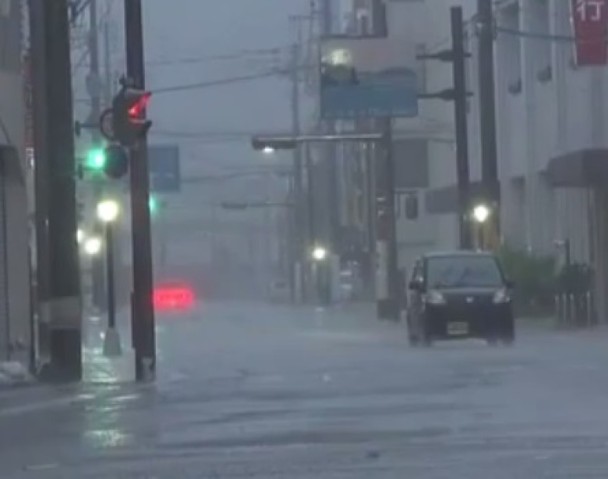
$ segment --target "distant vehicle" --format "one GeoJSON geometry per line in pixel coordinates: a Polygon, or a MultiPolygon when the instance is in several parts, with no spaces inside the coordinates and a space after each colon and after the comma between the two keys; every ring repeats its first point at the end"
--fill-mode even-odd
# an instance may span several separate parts
{"type": "Polygon", "coordinates": [[[155,311],[162,312],[181,312],[193,310],[196,300],[196,296],[190,285],[186,283],[178,281],[162,282],[155,286],[153,294],[153,302],[155,311]]]}
{"type": "Polygon", "coordinates": [[[276,280],[271,282],[269,289],[269,297],[270,301],[280,303],[288,301],[290,296],[289,286],[286,280],[276,280]]]}
{"type": "Polygon", "coordinates": [[[483,338],[494,344],[501,341],[507,344],[513,343],[515,336],[514,319],[511,298],[512,283],[505,277],[497,258],[492,253],[458,251],[442,253],[431,253],[423,256],[416,262],[409,285],[410,297],[408,302],[407,321],[410,344],[431,346],[434,340],[469,338],[483,338]]]}

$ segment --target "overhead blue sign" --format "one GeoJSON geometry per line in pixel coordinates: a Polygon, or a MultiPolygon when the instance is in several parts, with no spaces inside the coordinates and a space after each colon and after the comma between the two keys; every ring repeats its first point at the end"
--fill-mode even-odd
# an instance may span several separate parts
{"type": "Polygon", "coordinates": [[[418,76],[415,69],[415,57],[412,50],[411,56],[402,43],[399,48],[395,48],[395,40],[386,38],[362,39],[338,37],[324,40],[321,61],[321,115],[323,119],[334,120],[351,120],[361,118],[414,117],[418,115],[418,76]]]}
{"type": "Polygon", "coordinates": [[[181,188],[181,176],[179,152],[179,147],[176,145],[150,145],[148,148],[148,158],[150,177],[150,188],[151,192],[160,193],[172,193],[179,192],[181,188]]]}

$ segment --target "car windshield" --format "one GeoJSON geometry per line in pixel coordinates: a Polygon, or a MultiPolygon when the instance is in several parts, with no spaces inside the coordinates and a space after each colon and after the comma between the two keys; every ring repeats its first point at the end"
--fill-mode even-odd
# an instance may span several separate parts
{"type": "Polygon", "coordinates": [[[503,283],[503,278],[496,260],[490,256],[447,256],[445,257],[429,259],[427,263],[427,283],[431,289],[475,287],[500,287],[503,283]]]}

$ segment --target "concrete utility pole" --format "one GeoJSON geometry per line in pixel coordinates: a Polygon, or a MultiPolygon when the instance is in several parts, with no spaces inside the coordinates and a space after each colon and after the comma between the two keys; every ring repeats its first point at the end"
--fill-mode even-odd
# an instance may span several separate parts
{"type": "MultiPolygon", "coordinates": [[[[152,299],[153,291],[153,263],[151,239],[151,215],[149,206],[150,188],[146,137],[144,136],[131,151],[131,167],[130,176],[132,223],[133,279],[132,306],[132,330],[136,361],[136,376],[138,381],[154,381],[156,373],[156,347],[154,311],[152,299]]],[[[124,0],[127,71],[128,78],[134,82],[135,88],[145,90],[145,75],[142,0],[124,0]]]]}
{"type": "Polygon", "coordinates": [[[469,250],[472,246],[470,214],[470,183],[468,142],[466,70],[465,66],[466,56],[464,49],[464,36],[463,13],[462,7],[451,7],[451,16],[452,43],[454,95],[454,106],[456,141],[457,171],[457,178],[459,197],[459,222],[460,248],[469,250]]]}
{"type": "Polygon", "coordinates": [[[73,127],[73,110],[70,53],[70,37],[67,0],[29,0],[32,46],[33,92],[35,123],[36,178],[36,203],[41,209],[37,211],[38,275],[40,321],[48,326],[48,344],[49,360],[40,371],[42,379],[65,382],[80,381],[82,374],[81,349],[81,323],[82,309],[80,295],[80,276],[76,216],[75,154],[73,127]]]}
{"type": "Polygon", "coordinates": [[[395,173],[393,152],[392,119],[384,119],[380,124],[384,139],[382,147],[378,149],[379,156],[375,158],[376,239],[376,256],[378,264],[378,273],[376,285],[377,311],[378,318],[383,319],[399,320],[400,316],[399,305],[400,287],[398,263],[398,251],[395,210],[395,184],[394,177],[395,173]]]}
{"type": "Polygon", "coordinates": [[[490,203],[492,214],[488,222],[488,235],[491,239],[492,245],[496,246],[500,233],[500,208],[499,204],[500,198],[500,187],[498,179],[497,152],[496,112],[495,99],[494,56],[494,31],[493,0],[477,0],[477,19],[479,54],[479,66],[478,70],[481,137],[482,179],[484,190],[484,200],[490,203]]]}
{"type": "MultiPolygon", "coordinates": [[[[292,300],[296,301],[303,298],[303,264],[305,244],[303,240],[302,203],[302,153],[301,149],[298,145],[293,152],[293,168],[294,172],[293,179],[293,199],[295,206],[292,211],[293,235],[292,240],[293,244],[289,245],[290,251],[296,251],[291,256],[290,262],[292,294],[292,300]]],[[[291,72],[291,81],[292,85],[291,98],[292,124],[292,132],[295,137],[301,134],[300,114],[300,90],[299,85],[300,77],[299,73],[300,55],[300,45],[297,41],[292,47],[291,72]]]]}
{"type": "Polygon", "coordinates": [[[110,23],[109,19],[106,19],[103,26],[104,46],[104,71],[105,69],[104,94],[105,106],[108,107],[111,105],[114,92],[113,89],[113,76],[111,58],[110,31],[110,23]]]}

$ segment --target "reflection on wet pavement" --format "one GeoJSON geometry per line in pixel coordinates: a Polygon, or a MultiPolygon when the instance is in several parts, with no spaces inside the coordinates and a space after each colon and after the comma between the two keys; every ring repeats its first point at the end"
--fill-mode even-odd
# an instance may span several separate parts
{"type": "Polygon", "coordinates": [[[0,398],[0,468],[2,479],[59,478],[267,478],[271,477],[320,478],[477,478],[608,477],[608,416],[604,413],[608,386],[608,371],[601,366],[608,358],[604,342],[608,335],[603,329],[590,333],[561,333],[539,330],[523,330],[514,348],[493,348],[478,342],[441,344],[430,350],[408,348],[403,326],[376,322],[366,310],[316,312],[254,305],[240,306],[210,305],[199,319],[159,321],[160,370],[156,385],[140,386],[124,381],[124,368],[106,363],[93,345],[87,351],[96,371],[105,371],[72,391],[31,390],[0,398]]]}

